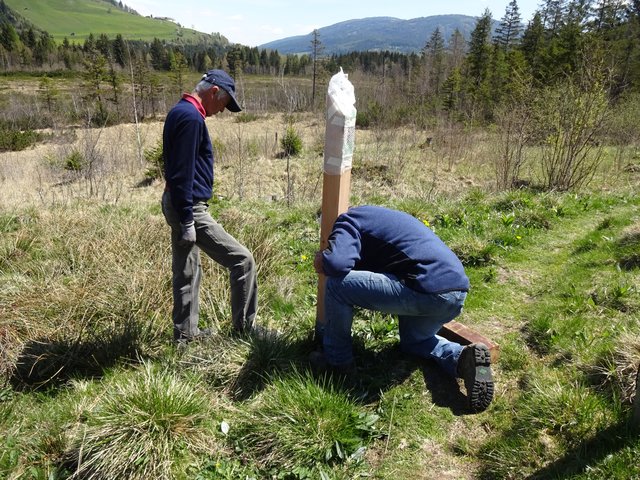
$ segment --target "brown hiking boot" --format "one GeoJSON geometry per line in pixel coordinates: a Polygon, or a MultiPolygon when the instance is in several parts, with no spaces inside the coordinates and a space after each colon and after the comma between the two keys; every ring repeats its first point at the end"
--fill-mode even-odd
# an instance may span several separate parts
{"type": "Polygon", "coordinates": [[[466,345],[459,356],[457,370],[458,376],[464,379],[465,386],[470,409],[474,412],[480,412],[486,409],[492,401],[494,392],[494,384],[490,365],[491,359],[489,349],[482,343],[466,345]]]}

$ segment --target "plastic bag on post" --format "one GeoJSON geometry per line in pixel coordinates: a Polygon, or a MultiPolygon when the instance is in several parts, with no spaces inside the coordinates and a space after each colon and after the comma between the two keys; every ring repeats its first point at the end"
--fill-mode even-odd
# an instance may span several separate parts
{"type": "Polygon", "coordinates": [[[354,148],[356,115],[354,87],[348,79],[348,75],[341,70],[333,76],[329,82],[327,100],[327,113],[324,155],[324,172],[331,175],[339,175],[351,168],[354,148]]]}

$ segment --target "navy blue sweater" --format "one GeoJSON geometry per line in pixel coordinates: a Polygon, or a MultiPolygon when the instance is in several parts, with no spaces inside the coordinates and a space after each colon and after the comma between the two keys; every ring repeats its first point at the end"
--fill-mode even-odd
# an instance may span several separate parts
{"type": "Polygon", "coordinates": [[[350,209],[338,217],[328,240],[329,246],[323,253],[323,270],[329,276],[342,276],[353,270],[362,270],[395,275],[410,288],[425,293],[440,293],[457,290],[469,291],[469,280],[460,261],[452,251],[437,237],[433,231],[416,218],[406,213],[377,206],[359,206],[350,209]]]}
{"type": "Polygon", "coordinates": [[[194,105],[183,98],[171,109],[166,118],[163,133],[163,152],[166,183],[170,193],[173,206],[178,213],[182,223],[193,221],[192,205],[195,201],[206,200],[212,197],[213,179],[213,151],[209,135],[204,118],[194,105]]]}

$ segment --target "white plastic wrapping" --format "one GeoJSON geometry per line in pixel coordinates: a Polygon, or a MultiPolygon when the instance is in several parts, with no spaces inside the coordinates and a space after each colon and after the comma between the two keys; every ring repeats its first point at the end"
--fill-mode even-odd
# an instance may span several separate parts
{"type": "Polygon", "coordinates": [[[355,141],[355,133],[356,115],[354,87],[348,79],[348,75],[341,70],[333,76],[329,82],[327,100],[327,114],[324,155],[324,172],[331,175],[339,175],[351,168],[355,141]]]}

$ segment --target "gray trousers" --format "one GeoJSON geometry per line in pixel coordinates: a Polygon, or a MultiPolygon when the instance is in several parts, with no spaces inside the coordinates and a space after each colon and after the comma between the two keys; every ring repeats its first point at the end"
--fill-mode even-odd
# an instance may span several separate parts
{"type": "Polygon", "coordinates": [[[174,340],[196,336],[200,331],[198,327],[199,309],[199,290],[202,273],[200,250],[202,250],[212,259],[229,270],[230,275],[232,322],[235,329],[239,331],[250,331],[257,312],[257,273],[254,258],[248,249],[241,244],[210,216],[206,202],[198,202],[193,205],[193,215],[196,232],[196,243],[190,247],[184,247],[177,244],[181,237],[181,229],[179,217],[171,203],[170,193],[165,191],[162,198],[162,210],[167,222],[171,227],[173,305],[174,340]]]}

